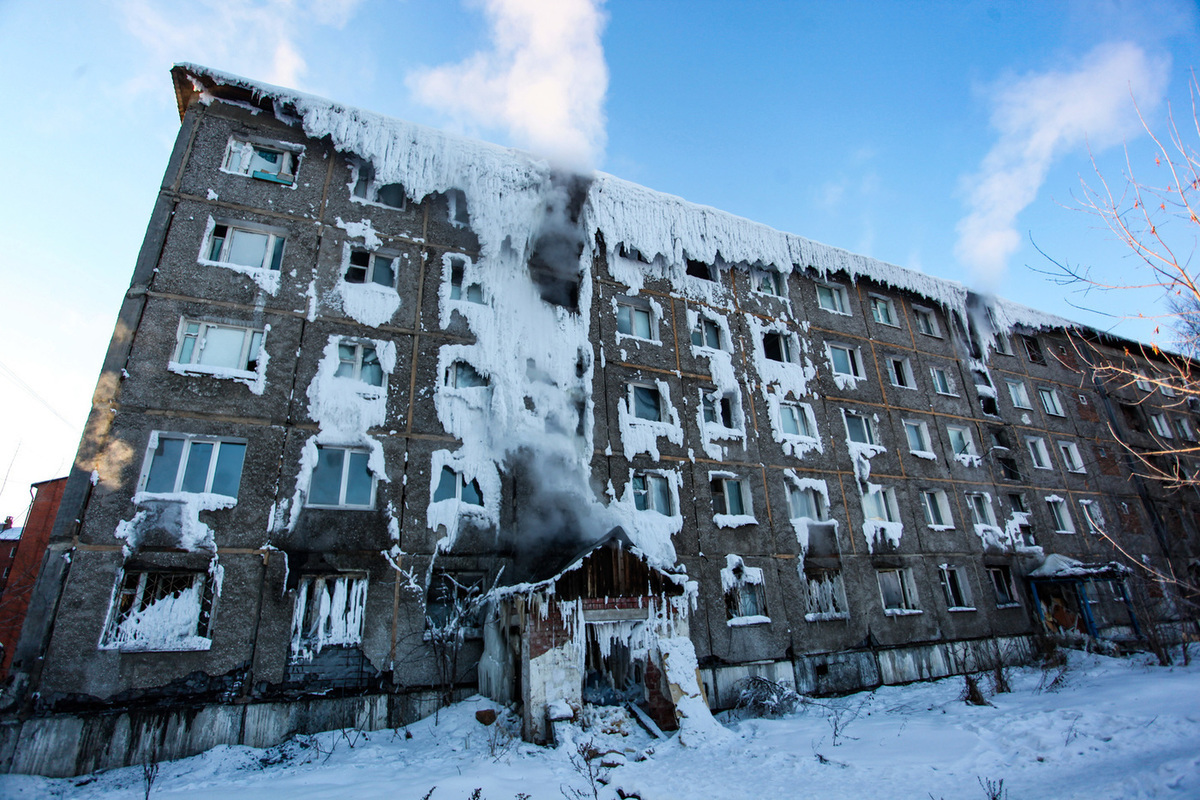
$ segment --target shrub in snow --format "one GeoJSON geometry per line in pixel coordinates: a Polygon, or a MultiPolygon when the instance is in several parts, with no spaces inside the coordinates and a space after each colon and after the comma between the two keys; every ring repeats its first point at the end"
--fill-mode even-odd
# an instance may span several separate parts
{"type": "Polygon", "coordinates": [[[736,708],[741,716],[759,718],[764,717],[773,718],[792,713],[801,704],[801,697],[790,687],[764,678],[751,676],[735,685],[738,695],[736,708]]]}

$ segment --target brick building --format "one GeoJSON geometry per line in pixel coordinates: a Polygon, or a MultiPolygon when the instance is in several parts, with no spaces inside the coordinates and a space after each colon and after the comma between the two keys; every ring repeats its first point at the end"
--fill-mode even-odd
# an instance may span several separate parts
{"type": "MultiPolygon", "coordinates": [[[[835,249],[603,175],[568,175],[533,157],[189,65],[172,70],[182,124],[103,369],[36,596],[15,663],[10,702],[29,717],[4,727],[11,769],[62,774],[137,761],[157,735],[159,752],[181,755],[223,742],[269,745],[300,729],[398,724],[475,685],[524,707],[527,735],[544,738],[547,707],[620,696],[663,717],[701,695],[715,708],[732,704],[736,682],[754,673],[818,694],[944,675],[1023,656],[1028,636],[1047,626],[1130,640],[1140,632],[1112,540],[1154,563],[1184,569],[1197,550],[1194,498],[1137,479],[1110,425],[1136,448],[1196,438],[1195,410],[1159,389],[1096,383],[1089,359],[1125,358],[1150,375],[1159,367],[1092,330],[931,277],[835,249]],[[434,645],[449,620],[467,633],[452,676],[434,645]],[[112,709],[152,707],[154,723],[112,709]]],[[[1168,597],[1156,597],[1152,615],[1169,617],[1168,597]]]]}

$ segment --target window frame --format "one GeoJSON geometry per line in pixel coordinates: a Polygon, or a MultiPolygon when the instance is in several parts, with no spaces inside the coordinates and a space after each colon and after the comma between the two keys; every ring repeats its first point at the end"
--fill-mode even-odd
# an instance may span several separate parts
{"type": "Polygon", "coordinates": [[[861,348],[840,343],[832,342],[826,342],[827,354],[833,375],[838,376],[850,377],[857,381],[866,379],[865,369],[862,360],[861,348]],[[834,354],[835,350],[844,352],[850,372],[846,372],[839,370],[834,354]]]}
{"type": "Polygon", "coordinates": [[[657,384],[632,381],[628,383],[628,402],[630,411],[631,421],[637,423],[663,423],[667,421],[667,416],[665,412],[663,395],[657,384]],[[640,406],[637,401],[638,390],[653,392],[656,398],[657,415],[653,418],[642,416],[639,412],[640,406]]]}
{"type": "Polygon", "coordinates": [[[376,503],[379,478],[369,467],[371,450],[359,447],[316,444],[317,456],[309,475],[309,483],[305,498],[305,508],[344,510],[374,510],[376,503]],[[322,450],[338,451],[342,453],[341,473],[339,481],[338,503],[312,503],[313,486],[320,464],[320,454],[322,450]],[[362,504],[345,502],[349,486],[352,455],[362,455],[367,457],[366,467],[370,478],[369,502],[362,504]]]}
{"type": "Polygon", "coordinates": [[[431,503],[448,502],[452,501],[461,508],[463,506],[470,506],[483,509],[486,503],[482,489],[477,478],[468,479],[464,472],[455,468],[449,464],[442,464],[437,476],[437,480],[431,487],[431,503]],[[453,496],[438,497],[447,478],[447,474],[452,475],[453,487],[453,496]],[[465,496],[467,487],[473,487],[474,494],[478,497],[479,503],[465,496]]]}
{"type": "MultiPolygon", "coordinates": [[[[122,569],[118,573],[99,646],[100,650],[115,650],[121,652],[184,652],[210,649],[214,616],[216,595],[211,577],[206,571],[163,568],[141,569],[122,569]],[[139,639],[135,636],[124,638],[120,636],[123,625],[160,601],[192,589],[196,590],[197,600],[195,622],[189,634],[168,639],[139,639]],[[157,576],[156,581],[190,579],[191,585],[178,590],[162,593],[147,604],[145,598],[150,576],[157,576]],[[137,579],[133,587],[128,586],[135,575],[137,579]]],[[[127,634],[137,629],[134,625],[127,634]]],[[[181,626],[175,633],[183,632],[181,626]]],[[[157,630],[161,638],[164,632],[157,630]]]]}
{"type": "Polygon", "coordinates": [[[1058,417],[1064,417],[1065,415],[1057,390],[1052,387],[1038,387],[1037,392],[1044,412],[1048,415],[1058,417]]]}
{"type": "Polygon", "coordinates": [[[282,273],[282,262],[286,246],[287,235],[276,229],[246,221],[231,221],[214,219],[204,238],[199,259],[199,263],[216,265],[229,268],[278,273],[282,273]],[[256,265],[228,260],[234,247],[234,235],[238,233],[267,237],[262,261],[256,265]],[[214,253],[215,244],[219,238],[221,243],[219,250],[214,253]],[[223,234],[217,235],[223,230],[223,234]]]}
{"type": "Polygon", "coordinates": [[[1032,364],[1039,365],[1046,365],[1046,358],[1040,343],[1035,336],[1024,334],[1019,334],[1027,360],[1032,364]]]}
{"type": "Polygon", "coordinates": [[[1035,469],[1050,470],[1054,468],[1044,438],[1039,436],[1025,436],[1027,452],[1035,469]]]}
{"type": "Polygon", "coordinates": [[[871,522],[897,523],[901,521],[895,487],[886,485],[874,484],[868,484],[868,488],[861,493],[864,521],[871,522]],[[882,511],[884,516],[872,516],[868,511],[868,497],[879,497],[878,501],[871,499],[870,504],[877,506],[870,511],[882,511]]]}
{"type": "Polygon", "coordinates": [[[386,391],[387,379],[387,373],[383,369],[375,342],[346,337],[342,337],[337,341],[338,355],[338,361],[333,377],[346,379],[380,391],[386,391]],[[367,351],[374,354],[375,362],[378,366],[380,383],[376,384],[364,379],[362,375],[364,366],[367,362],[367,351]],[[343,356],[342,348],[353,348],[354,352],[353,360],[348,362],[343,356]],[[349,364],[351,374],[338,374],[346,364],[349,364]]]}
{"type": "Polygon", "coordinates": [[[797,401],[780,400],[779,405],[781,433],[785,436],[811,440],[816,438],[814,421],[811,416],[811,407],[804,403],[797,401]],[[791,417],[797,421],[797,432],[793,433],[787,430],[787,421],[791,417]]]}
{"type": "Polygon", "coordinates": [[[946,426],[947,436],[953,456],[978,456],[979,452],[975,445],[970,425],[950,424],[946,426]],[[961,452],[955,447],[954,440],[957,433],[962,440],[964,448],[961,452]]]}
{"type": "Polygon", "coordinates": [[[1067,504],[1062,498],[1054,497],[1047,497],[1045,501],[1055,526],[1055,532],[1061,534],[1073,534],[1077,532],[1067,504]]]}
{"type": "Polygon", "coordinates": [[[817,522],[826,521],[823,512],[823,495],[811,486],[800,486],[795,481],[785,479],[785,488],[789,520],[805,519],[817,522]],[[798,503],[808,506],[813,511],[811,515],[806,513],[796,514],[796,507],[798,503]],[[803,503],[798,498],[804,498],[803,503]]]}
{"type": "Polygon", "coordinates": [[[799,350],[796,342],[791,332],[774,330],[763,330],[760,337],[764,359],[778,363],[791,364],[795,363],[799,350]],[[779,351],[783,358],[776,359],[769,354],[767,344],[769,336],[773,339],[777,338],[779,345],[779,351]]]}
{"type": "Polygon", "coordinates": [[[1021,606],[1010,566],[1005,565],[985,566],[993,589],[997,608],[1012,608],[1021,606]],[[1001,594],[1001,587],[1004,591],[1003,600],[1001,594]]]}
{"type": "Polygon", "coordinates": [[[400,257],[387,251],[371,250],[361,247],[348,246],[345,264],[342,274],[342,281],[349,285],[360,286],[377,286],[387,289],[397,290],[399,278],[399,265],[400,257]],[[376,280],[376,272],[382,259],[387,261],[386,269],[391,273],[391,281],[386,283],[376,280]],[[350,275],[351,270],[363,270],[363,280],[351,280],[350,275]],[[354,258],[366,255],[368,264],[364,265],[354,263],[354,258]]]}
{"type": "Polygon", "coordinates": [[[939,565],[939,581],[942,587],[947,606],[947,610],[951,612],[959,612],[976,611],[970,589],[969,581],[964,568],[947,564],[939,565]]]}
{"type": "Polygon", "coordinates": [[[636,511],[653,511],[668,517],[675,516],[675,502],[672,490],[671,482],[663,471],[653,470],[632,470],[630,476],[630,489],[636,511]],[[652,488],[651,484],[661,482],[662,496],[666,498],[667,510],[657,508],[656,498],[660,496],[652,488]],[[637,486],[640,478],[643,486],[637,486]]]}
{"type": "Polygon", "coordinates": [[[1164,439],[1174,439],[1170,426],[1169,421],[1165,413],[1160,411],[1155,411],[1148,414],[1151,426],[1155,435],[1164,439]]]}
{"type": "Polygon", "coordinates": [[[874,420],[866,415],[858,412],[847,409],[842,409],[844,424],[847,436],[847,441],[870,446],[879,446],[879,439],[874,424],[874,420]],[[853,437],[849,420],[852,417],[862,420],[864,433],[866,441],[861,441],[853,437]]]}
{"type": "Polygon", "coordinates": [[[920,494],[923,514],[927,527],[932,528],[949,530],[955,527],[949,504],[948,497],[944,490],[936,489],[921,489],[920,494]],[[936,520],[935,516],[941,517],[941,521],[936,520]]]}
{"type": "Polygon", "coordinates": [[[845,287],[836,283],[824,281],[814,283],[819,308],[831,313],[847,316],[851,314],[849,304],[849,296],[845,287]],[[830,305],[826,304],[825,298],[822,294],[822,288],[829,293],[830,305]]]}
{"type": "Polygon", "coordinates": [[[487,375],[481,372],[472,364],[464,358],[456,358],[447,366],[443,384],[448,388],[459,390],[478,388],[486,388],[490,386],[490,381],[487,375]],[[473,382],[468,370],[478,378],[478,382],[473,382]],[[464,375],[467,380],[463,381],[464,375]]]}
{"type": "Polygon", "coordinates": [[[711,317],[702,313],[698,313],[696,323],[690,331],[690,339],[692,346],[701,349],[727,352],[726,339],[721,324],[711,317]],[[710,338],[715,335],[717,346],[710,344],[710,338]]]}
{"type": "Polygon", "coordinates": [[[1033,408],[1025,381],[1006,379],[1008,387],[1010,399],[1014,408],[1028,410],[1032,410],[1033,408]],[[1019,389],[1019,399],[1018,394],[1017,389],[1019,389]]]}
{"type": "Polygon", "coordinates": [[[483,289],[483,284],[477,280],[468,282],[467,277],[467,268],[474,265],[467,257],[460,254],[448,253],[445,258],[444,265],[444,279],[448,287],[446,299],[451,302],[481,305],[486,304],[483,289]]]}
{"type": "Polygon", "coordinates": [[[913,305],[912,308],[916,323],[915,327],[918,333],[935,338],[942,338],[942,336],[936,316],[932,309],[923,306],[913,305]]]}
{"type": "Polygon", "coordinates": [[[787,296],[786,278],[784,274],[777,271],[758,268],[751,268],[750,273],[751,292],[783,298],[787,296]],[[764,291],[760,288],[763,284],[764,280],[770,285],[771,291],[764,291]]]}
{"type": "Polygon", "coordinates": [[[875,293],[868,293],[868,302],[872,318],[877,324],[895,328],[900,327],[894,302],[891,298],[875,293]],[[879,313],[882,308],[883,314],[879,313]]]}
{"type": "Polygon", "coordinates": [[[890,616],[917,613],[923,613],[918,604],[919,600],[910,567],[889,567],[876,570],[877,574],[877,582],[881,601],[885,614],[890,616]],[[899,595],[900,605],[889,605],[884,583],[884,575],[895,576],[896,586],[899,595]]]}
{"type": "Polygon", "coordinates": [[[954,384],[947,369],[944,367],[930,366],[929,369],[932,383],[936,394],[948,397],[958,397],[954,390],[954,384]]]}
{"type": "Polygon", "coordinates": [[[893,356],[885,356],[890,384],[894,387],[915,390],[916,386],[915,377],[911,365],[911,359],[906,356],[893,356]]]}
{"type": "Polygon", "coordinates": [[[266,328],[256,328],[252,326],[211,322],[193,317],[181,316],[177,331],[176,344],[170,362],[186,372],[215,373],[236,373],[238,377],[256,377],[261,354],[265,347],[266,328]],[[206,346],[210,329],[243,332],[243,341],[238,361],[242,367],[219,364],[204,364],[199,361],[206,346]],[[193,340],[188,360],[181,360],[190,337],[193,340]],[[192,325],[198,326],[198,330],[194,332],[187,330],[192,325]]]}
{"type": "Polygon", "coordinates": [[[928,426],[926,422],[922,420],[902,420],[902,425],[904,429],[906,441],[909,447],[910,453],[917,453],[934,455],[928,430],[928,426]],[[924,449],[914,449],[910,431],[916,430],[923,445],[924,449]]]}
{"type": "Polygon", "coordinates": [[[240,438],[155,430],[151,433],[137,487],[137,492],[155,495],[172,494],[210,494],[237,499],[240,489],[241,477],[244,470],[248,441],[240,438]],[[175,468],[175,475],[169,491],[147,488],[154,470],[156,456],[164,440],[183,441],[175,468]],[[226,445],[241,446],[241,460],[237,472],[237,491],[231,495],[212,491],[222,447],[226,445]],[[182,489],[184,482],[189,476],[188,469],[193,447],[198,444],[209,444],[213,446],[205,474],[204,489],[199,492],[182,489]]]}
{"type": "Polygon", "coordinates": [[[710,491],[712,495],[714,516],[729,516],[733,517],[752,516],[746,483],[742,478],[734,475],[718,474],[710,476],[710,491]],[[729,499],[736,496],[740,506],[738,510],[733,510],[729,499]],[[730,491],[731,486],[736,488],[736,494],[730,491]],[[717,505],[720,498],[720,507],[717,505]]]}
{"type": "Polygon", "coordinates": [[[982,525],[992,527],[996,527],[996,520],[990,497],[987,492],[965,492],[968,509],[973,525],[982,525]]]}
{"type": "Polygon", "coordinates": [[[305,147],[276,142],[261,141],[256,137],[234,135],[230,136],[220,170],[225,173],[288,186],[295,186],[299,168],[305,147]],[[254,169],[254,151],[268,152],[283,156],[282,162],[275,172],[254,169]],[[240,163],[235,167],[232,162],[236,156],[240,163]]]}
{"type": "Polygon", "coordinates": [[[653,308],[647,304],[645,305],[627,300],[617,299],[616,304],[617,338],[630,338],[640,341],[658,343],[656,319],[653,308]],[[636,333],[635,315],[645,315],[646,337],[636,333]],[[628,331],[622,331],[623,318],[628,331]]]}
{"type": "Polygon", "coordinates": [[[1064,468],[1068,472],[1079,474],[1086,474],[1086,470],[1078,447],[1075,442],[1065,441],[1058,441],[1057,445],[1064,468]]]}

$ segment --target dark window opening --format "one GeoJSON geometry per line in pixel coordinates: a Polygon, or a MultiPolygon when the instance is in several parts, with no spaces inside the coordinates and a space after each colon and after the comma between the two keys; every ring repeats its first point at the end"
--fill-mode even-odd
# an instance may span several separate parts
{"type": "Polygon", "coordinates": [[[1038,340],[1034,336],[1021,335],[1021,340],[1029,361],[1034,364],[1044,365],[1046,363],[1045,358],[1038,340]]]}
{"type": "Polygon", "coordinates": [[[714,280],[711,269],[708,265],[703,262],[692,259],[687,259],[686,266],[686,273],[690,276],[710,281],[714,280]]]}

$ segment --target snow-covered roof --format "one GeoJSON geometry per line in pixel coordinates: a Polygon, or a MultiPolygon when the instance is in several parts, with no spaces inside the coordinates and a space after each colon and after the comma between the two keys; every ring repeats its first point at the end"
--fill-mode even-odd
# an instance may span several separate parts
{"type": "MultiPolygon", "coordinates": [[[[285,88],[182,62],[173,71],[181,117],[192,102],[220,98],[271,110],[279,119],[300,125],[314,139],[329,136],[337,149],[371,161],[381,182],[401,182],[414,199],[453,188],[465,190],[472,209],[472,225],[500,224],[532,209],[518,208],[531,185],[544,182],[553,168],[547,161],[529,153],[463,137],[285,88]]],[[[660,255],[670,264],[683,264],[687,257],[707,263],[748,264],[785,272],[808,267],[825,274],[842,273],[917,294],[967,318],[968,289],[962,283],[933,276],[837,248],[598,172],[589,190],[585,220],[613,248],[622,243],[651,259],[660,255]]],[[[989,300],[996,323],[1006,329],[1021,325],[1032,329],[1080,326],[1070,320],[1000,299],[989,300]]]]}
{"type": "Polygon", "coordinates": [[[0,531],[0,541],[14,541],[20,539],[23,528],[21,527],[13,527],[0,531]]]}

